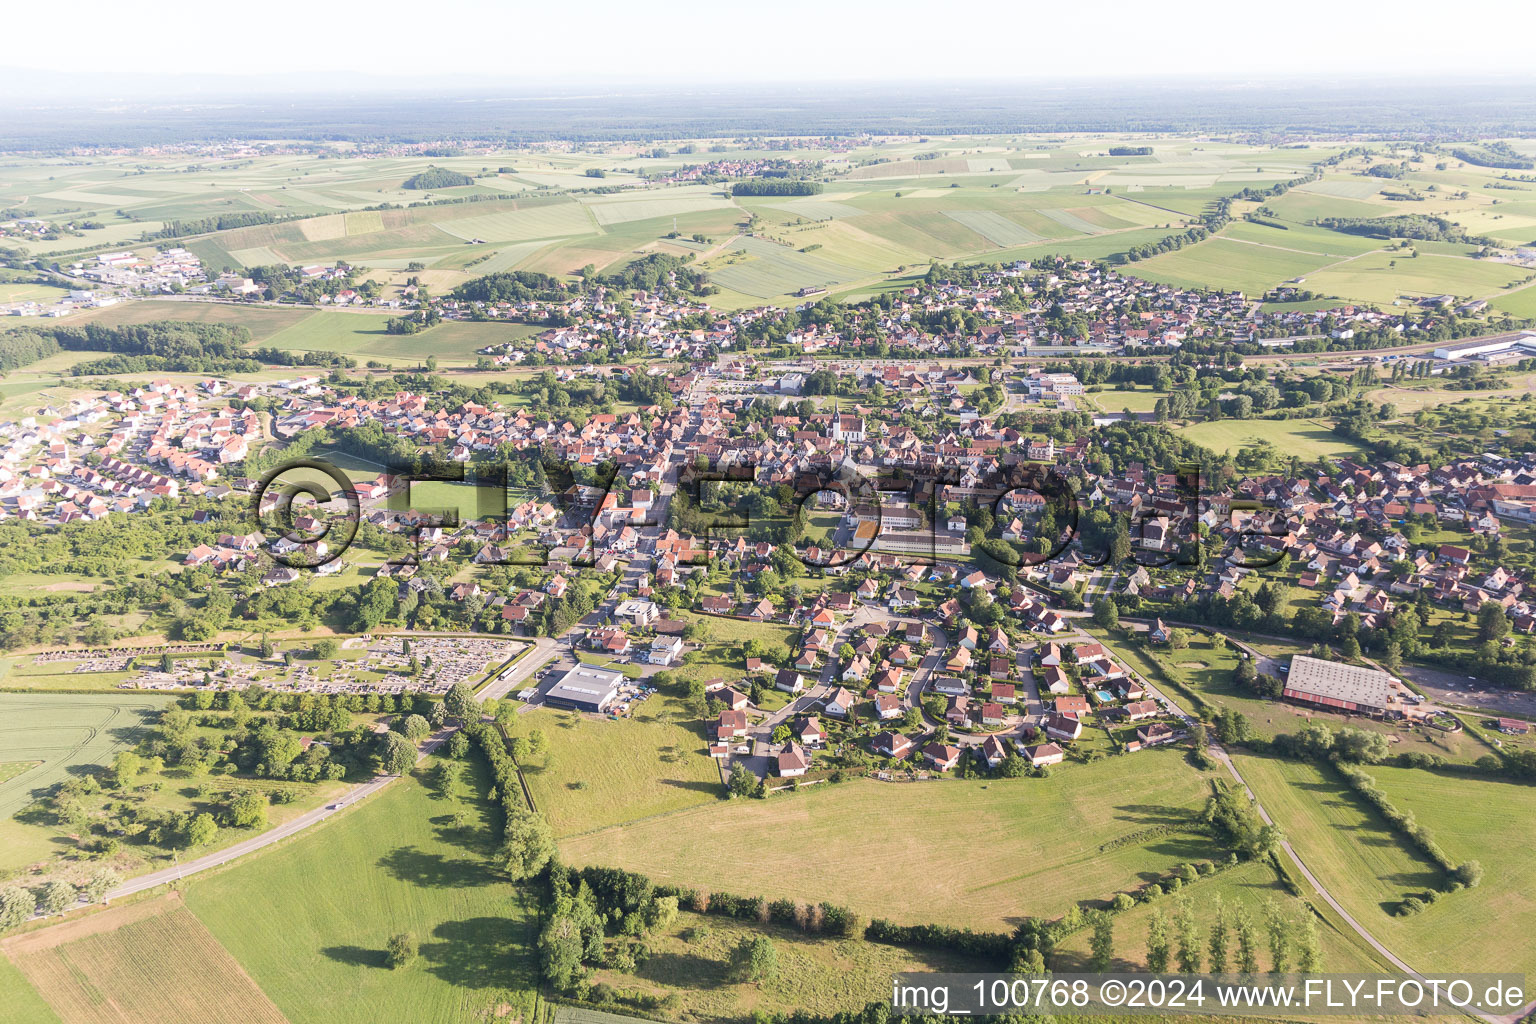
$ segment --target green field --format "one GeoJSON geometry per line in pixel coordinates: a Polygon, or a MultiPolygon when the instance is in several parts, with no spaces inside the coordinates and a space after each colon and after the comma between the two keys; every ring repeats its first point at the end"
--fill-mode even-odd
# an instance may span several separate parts
{"type": "Polygon", "coordinates": [[[0,693],[0,762],[36,762],[35,766],[0,783],[0,818],[7,818],[32,800],[35,793],[50,788],[82,765],[108,765],[117,752],[135,746],[149,722],[172,701],[169,696],[144,694],[115,694],[89,695],[0,693]]]}
{"type": "Polygon", "coordinates": [[[889,999],[890,976],[899,972],[976,970],[976,962],[954,953],[908,949],[851,939],[818,938],[788,928],[683,912],[672,927],[645,937],[651,956],[631,974],[600,968],[593,981],[675,1000],[662,1014],[666,1019],[731,1022],[748,1019],[756,1009],[774,1013],[788,1007],[819,1014],[860,1009],[868,1003],[889,999]],[[779,966],[776,977],[760,985],[742,981],[733,973],[732,958],[737,946],[761,934],[767,935],[775,945],[779,966]]]}
{"type": "Polygon", "coordinates": [[[1442,878],[1440,868],[1404,842],[1376,810],[1347,788],[1333,770],[1306,762],[1238,753],[1233,759],[1261,803],[1290,838],[1302,860],[1352,913],[1359,912],[1363,923],[1374,933],[1390,919],[1389,913],[1406,894],[1438,885],[1442,878]]]}
{"type": "Polygon", "coordinates": [[[59,1018],[9,959],[0,954],[0,1024],[60,1024],[59,1018]]]}
{"type": "Polygon", "coordinates": [[[371,1024],[379,1020],[440,1021],[494,1018],[503,1003],[516,1012],[514,1017],[533,1024],[532,910],[500,876],[493,860],[500,811],[483,801],[488,780],[476,759],[456,794],[439,794],[417,774],[320,827],[249,857],[224,871],[187,880],[187,905],[294,1024],[371,1024]],[[383,957],[386,939],[401,931],[413,932],[420,944],[420,959],[408,970],[389,970],[383,957]],[[464,829],[451,825],[456,810],[469,815],[464,829]]]}
{"type": "Polygon", "coordinates": [[[1373,252],[1309,275],[1304,287],[1318,293],[1387,304],[1402,297],[1416,298],[1444,294],[1470,298],[1493,298],[1510,283],[1525,281],[1531,271],[1498,263],[1423,252],[1416,259],[1401,253],[1373,252]]]}
{"type": "Polygon", "coordinates": [[[1383,820],[1328,771],[1305,763],[1241,755],[1236,762],[1258,797],[1283,828],[1302,859],[1349,912],[1386,945],[1417,969],[1449,970],[1530,971],[1536,964],[1536,953],[1509,938],[1526,933],[1536,922],[1529,848],[1520,829],[1499,824],[1527,820],[1536,808],[1536,791],[1525,785],[1382,766],[1366,768],[1393,802],[1428,827],[1453,860],[1478,859],[1485,870],[1484,880],[1477,889],[1446,895],[1419,915],[1402,919],[1388,915],[1400,899],[1442,883],[1440,868],[1413,851],[1383,820]]]}
{"type": "Polygon", "coordinates": [[[932,922],[983,929],[1009,928],[1019,915],[1056,916],[1078,901],[1101,899],[1181,863],[1215,855],[1209,839],[1194,832],[1170,832],[1100,851],[1098,845],[1161,826],[1188,823],[1201,807],[1208,791],[1203,778],[1172,750],[1135,755],[1134,763],[1114,758],[1058,770],[1048,780],[956,781],[892,784],[861,780],[757,800],[739,800],[569,838],[560,845],[569,863],[619,866],[646,873],[657,881],[747,894],[840,902],[861,913],[907,923],[932,922]]]}
{"type": "Polygon", "coordinates": [[[1242,291],[1246,297],[1256,298],[1280,284],[1298,277],[1307,277],[1325,265],[1335,262],[1333,258],[1218,237],[1135,263],[1130,273],[1147,280],[1189,287],[1206,287],[1242,291]]]}
{"type": "Polygon", "coordinates": [[[386,317],[378,314],[317,311],[266,339],[265,344],[291,351],[329,351],[351,356],[361,361],[376,360],[405,366],[419,364],[431,355],[447,366],[474,364],[478,349],[530,336],[539,329],[518,325],[488,323],[448,322],[414,335],[390,335],[385,328],[386,317]]]}
{"type": "Polygon", "coordinates": [[[594,719],[545,708],[517,716],[508,729],[515,736],[541,729],[549,741],[549,752],[525,767],[525,775],[539,810],[549,819],[558,836],[575,835],[608,826],[718,801],[723,794],[718,767],[706,752],[702,731],[687,720],[686,712],[678,701],[655,694],[641,704],[632,717],[618,720],[594,719]]]}
{"type": "MultiPolygon", "coordinates": [[[[1267,901],[1273,900],[1287,919],[1295,923],[1312,912],[1307,903],[1290,893],[1269,863],[1248,861],[1199,881],[1184,891],[1202,935],[1208,934],[1215,915],[1215,901],[1218,897],[1229,916],[1239,906],[1246,907],[1255,922],[1264,922],[1267,901]]],[[[1384,969],[1384,964],[1343,921],[1330,914],[1322,900],[1314,898],[1312,905],[1322,908],[1318,928],[1323,955],[1322,970],[1330,972],[1372,972],[1384,969]]],[[[1116,971],[1145,971],[1148,921],[1155,905],[1141,904],[1114,917],[1116,971]]],[[[1057,971],[1090,971],[1090,929],[1084,928],[1058,946],[1050,966],[1057,971]]],[[[1173,914],[1175,903],[1166,898],[1155,904],[1167,916],[1173,914]]]]}
{"type": "Polygon", "coordinates": [[[1294,454],[1306,460],[1343,455],[1358,455],[1361,450],[1354,442],[1333,433],[1330,426],[1321,421],[1304,419],[1274,420],[1249,419],[1245,420],[1224,419],[1197,423],[1179,430],[1181,436],[1218,452],[1233,453],[1257,441],[1267,441],[1287,456],[1294,454]]]}
{"type": "Polygon", "coordinates": [[[308,310],[189,301],[148,300],[120,303],[70,319],[70,323],[87,322],[108,326],[138,324],[161,320],[168,320],[238,325],[246,327],[251,333],[253,342],[265,344],[271,337],[307,319],[314,314],[308,310]]]}

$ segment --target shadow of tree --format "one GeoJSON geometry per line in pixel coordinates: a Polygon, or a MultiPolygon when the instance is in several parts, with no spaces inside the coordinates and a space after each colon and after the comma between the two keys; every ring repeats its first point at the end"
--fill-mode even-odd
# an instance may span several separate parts
{"type": "Polygon", "coordinates": [[[379,949],[368,949],[356,946],[334,946],[321,949],[322,954],[335,961],[353,966],[379,968],[388,968],[388,957],[386,951],[379,949]]]}
{"type": "Polygon", "coordinates": [[[517,962],[521,941],[524,937],[508,918],[483,917],[440,924],[432,933],[435,941],[421,944],[420,955],[432,974],[456,986],[479,989],[505,987],[520,967],[517,962]]]}
{"type": "Polygon", "coordinates": [[[714,782],[691,780],[661,779],[663,785],[717,796],[721,794],[721,787],[719,783],[714,782]]]}
{"type": "Polygon", "coordinates": [[[636,969],[635,973],[637,977],[660,984],[673,985],[684,985],[691,988],[712,988],[731,983],[732,966],[729,961],[722,961],[692,953],[656,952],[647,957],[636,969]]]}
{"type": "Polygon", "coordinates": [[[486,884],[488,880],[486,867],[482,859],[452,858],[422,851],[414,847],[398,847],[380,858],[377,865],[398,879],[431,888],[469,888],[486,884]]]}

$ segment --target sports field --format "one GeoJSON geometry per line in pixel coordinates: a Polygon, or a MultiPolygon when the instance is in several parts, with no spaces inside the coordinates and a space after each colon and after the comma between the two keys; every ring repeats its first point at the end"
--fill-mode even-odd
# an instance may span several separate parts
{"type": "Polygon", "coordinates": [[[532,918],[523,896],[504,882],[493,860],[500,813],[483,799],[490,783],[474,759],[457,789],[445,795],[428,783],[434,757],[425,770],[314,829],[248,857],[222,871],[188,880],[186,903],[293,1024],[369,1024],[386,1019],[425,1021],[497,1019],[496,1007],[506,1004],[511,1019],[533,1020],[532,918]],[[420,945],[420,959],[407,970],[390,970],[385,963],[385,942],[398,932],[413,932],[420,945]],[[457,813],[466,815],[462,828],[453,823],[457,813]]]}
{"type": "Polygon", "coordinates": [[[664,882],[743,894],[840,902],[860,913],[907,923],[930,922],[992,930],[1012,927],[1019,915],[1058,916],[1076,901],[1097,899],[1142,884],[1147,875],[1218,853],[1203,834],[1161,829],[1191,823],[1208,793],[1204,779],[1174,750],[1137,754],[1133,767],[1120,758],[1067,767],[1042,780],[885,783],[863,780],[814,787],[794,794],[716,804],[563,840],[560,852],[571,863],[627,867],[664,882]],[[1135,786],[1126,787],[1126,768],[1134,770],[1135,786]]]}
{"type": "Polygon", "coordinates": [[[199,1024],[212,1018],[256,1024],[285,1024],[285,1018],[230,955],[174,894],[151,901],[126,905],[5,940],[0,947],[64,1024],[199,1024]]]}

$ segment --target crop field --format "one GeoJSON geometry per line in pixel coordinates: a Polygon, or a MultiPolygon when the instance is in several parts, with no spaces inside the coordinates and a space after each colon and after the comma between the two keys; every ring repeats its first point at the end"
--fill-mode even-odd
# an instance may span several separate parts
{"type": "Polygon", "coordinates": [[[853,280],[864,275],[858,269],[833,262],[816,252],[807,253],[755,237],[746,237],[733,244],[728,251],[732,254],[709,261],[711,279],[726,288],[764,298],[788,294],[803,287],[825,287],[853,280]]]}
{"type": "Polygon", "coordinates": [[[473,758],[463,780],[450,793],[439,792],[418,773],[319,827],[250,856],[217,873],[187,880],[186,903],[293,1024],[370,1024],[388,1018],[413,1021],[490,1019],[500,1003],[518,1011],[512,1019],[532,1020],[532,909],[501,877],[493,859],[501,812],[483,800],[490,784],[480,762],[473,758]],[[413,932],[420,945],[420,959],[408,970],[389,970],[385,960],[385,940],[399,932],[413,932]],[[462,828],[453,823],[456,812],[468,816],[462,828]]]}
{"type": "MultiPolygon", "coordinates": [[[[79,765],[107,765],[118,752],[136,745],[145,727],[172,699],[164,695],[103,693],[99,695],[0,693],[0,762],[37,762],[33,767],[0,783],[0,818],[6,818],[33,800],[33,794],[57,784],[79,765]]],[[[16,679],[8,673],[5,685],[16,686],[16,679]]]]}
{"type": "Polygon", "coordinates": [[[1228,420],[1196,422],[1178,432],[1186,438],[1218,452],[1232,453],[1257,441],[1268,441],[1286,455],[1294,454],[1308,460],[1357,453],[1361,450],[1354,443],[1333,433],[1331,427],[1323,422],[1302,419],[1280,420],[1228,420]]]}
{"type": "Polygon", "coordinates": [[[1473,298],[1493,298],[1510,284],[1524,281],[1531,276],[1531,270],[1485,261],[1421,252],[1417,259],[1402,253],[1372,252],[1309,275],[1305,287],[1320,293],[1387,304],[1400,297],[1416,298],[1444,294],[1473,298]]]}
{"type": "Polygon", "coordinates": [[[1253,243],[1280,249],[1345,259],[1381,248],[1386,243],[1382,240],[1291,222],[1283,229],[1266,224],[1238,221],[1225,227],[1218,237],[1237,241],[1253,243]]]}
{"type": "Polygon", "coordinates": [[[274,335],[301,322],[313,313],[307,310],[253,306],[239,306],[189,301],[150,301],[123,302],[70,319],[69,323],[88,322],[111,326],[145,323],[160,320],[169,320],[238,325],[246,327],[252,335],[253,342],[263,344],[274,335]]]}
{"type": "Polygon", "coordinates": [[[1218,237],[1135,263],[1130,272],[1144,279],[1188,287],[1210,287],[1237,290],[1253,298],[1291,279],[1305,276],[1334,261],[1331,257],[1295,252],[1218,237]]]}
{"type": "Polygon", "coordinates": [[[266,339],[263,344],[289,351],[326,351],[350,356],[361,361],[371,359],[403,365],[417,365],[432,355],[445,364],[468,365],[474,363],[478,349],[510,340],[528,337],[542,329],[511,324],[460,322],[447,322],[413,335],[391,335],[385,329],[386,315],[332,311],[310,311],[301,319],[266,339]]]}
{"type": "Polygon", "coordinates": [[[219,943],[174,895],[149,902],[128,905],[6,940],[2,948],[64,1024],[194,1024],[214,1017],[258,1024],[285,1024],[286,1019],[219,943]]]}
{"type": "MultiPolygon", "coordinates": [[[[159,222],[247,210],[306,218],[180,239],[212,268],[274,262],[305,263],[347,259],[394,285],[411,261],[433,267],[432,289],[441,292],[472,276],[515,267],[569,275],[588,263],[604,269],[663,244],[672,231],[729,239],[756,212],[771,236],[779,226],[825,248],[815,258],[726,271],[718,303],[727,308],[787,296],[803,285],[853,286],[862,279],[931,258],[1018,257],[1030,246],[1061,241],[1046,251],[1098,258],[1159,238],[1245,185],[1285,180],[1331,149],[1281,154],[1263,149],[1158,139],[1156,157],[1107,157],[1108,140],[1062,143],[1025,137],[999,140],[955,137],[884,145],[849,155],[809,150],[803,156],[837,165],[874,157],[812,198],[726,197],[717,185],[681,184],[593,194],[588,169],[604,168],[603,187],[641,183],[637,175],[683,166],[700,158],[681,152],[660,157],[616,147],[602,153],[558,154],[512,152],[496,157],[500,172],[472,158],[390,158],[363,162],[298,155],[257,158],[234,168],[188,168],[174,158],[131,164],[118,157],[93,158],[66,169],[52,165],[18,168],[0,188],[0,201],[25,199],[42,214],[91,204],[106,227],[87,236],[103,248],[117,246],[159,222]],[[402,189],[403,180],[431,165],[462,170],[477,180],[472,186],[423,192],[402,189]],[[466,205],[415,202],[473,196],[492,198],[466,205]],[[493,259],[463,267],[489,250],[493,259]],[[394,210],[360,208],[393,203],[394,210]]],[[[1319,194],[1310,198],[1331,204],[1356,201],[1319,194]]]]}
{"type": "Polygon", "coordinates": [[[947,210],[945,214],[986,238],[995,245],[1005,248],[1043,240],[1043,236],[1039,235],[997,212],[988,210],[947,210]]]}
{"type": "Polygon", "coordinates": [[[688,721],[681,703],[657,693],[636,707],[633,717],[616,720],[596,719],[544,708],[518,716],[509,727],[510,735],[526,735],[535,728],[543,731],[549,743],[549,753],[523,768],[539,811],[549,819],[560,837],[718,801],[723,793],[718,767],[706,752],[702,731],[688,721]]]}
{"type": "Polygon", "coordinates": [[[1204,779],[1172,750],[1136,754],[1134,793],[1125,791],[1125,763],[1117,758],[1057,769],[1049,779],[981,782],[951,780],[916,783],[884,783],[862,780],[695,809],[562,840],[561,854],[569,863],[617,866],[639,871],[661,882],[747,894],[842,903],[861,913],[906,923],[929,922],[991,930],[1010,928],[1019,914],[1056,916],[1076,901],[1101,899],[1183,862],[1212,857],[1216,852],[1205,835],[1187,831],[1208,793],[1204,779]],[[814,870],[790,871],[784,865],[804,863],[808,851],[814,851],[814,870]],[[958,850],[955,837],[980,835],[988,839],[958,850]]]}
{"type": "Polygon", "coordinates": [[[37,991],[14,964],[0,952],[0,1024],[63,1024],[37,991]]]}

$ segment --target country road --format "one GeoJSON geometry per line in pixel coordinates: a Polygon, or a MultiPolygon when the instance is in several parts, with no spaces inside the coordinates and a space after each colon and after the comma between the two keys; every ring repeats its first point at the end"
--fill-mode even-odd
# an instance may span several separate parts
{"type": "MultiPolygon", "coordinates": [[[[1425,976],[1416,971],[1379,941],[1369,930],[1347,911],[1309,868],[1288,840],[1282,840],[1280,846],[1301,874],[1338,916],[1384,959],[1405,974],[1423,983],[1425,976]]],[[[1208,737],[1207,750],[1221,763],[1252,800],[1255,809],[1264,824],[1276,824],[1241,773],[1228,753],[1213,737],[1208,737]]],[[[1535,1001],[1514,1014],[1502,1016],[1480,1013],[1472,1014],[1489,1024],[1516,1024],[1536,1007],[1535,1001]]],[[[1133,675],[1151,692],[1177,711],[1189,724],[1196,720],[1169,695],[1158,691],[1137,671],[1133,675]]],[[[1229,636],[1228,640],[1259,662],[1267,660],[1255,649],[1229,636]]],[[[1188,627],[1215,633],[1210,627],[1192,625],[1188,627]]],[[[1127,619],[1128,623],[1142,623],[1146,620],[1127,619]]]]}
{"type": "MultiPolygon", "coordinates": [[[[383,776],[350,788],[331,803],[307,812],[266,831],[221,850],[132,879],[107,892],[103,902],[108,902],[164,885],[221,865],[286,839],[343,811],[384,789],[399,776],[383,776]]],[[[480,698],[503,697],[535,673],[558,654],[558,642],[554,638],[542,637],[533,642],[531,651],[520,658],[514,666],[485,686],[479,693],[480,698]]],[[[439,748],[458,727],[442,729],[422,743],[417,760],[418,765],[439,748]]],[[[69,910],[89,905],[81,901],[69,910]]]]}

